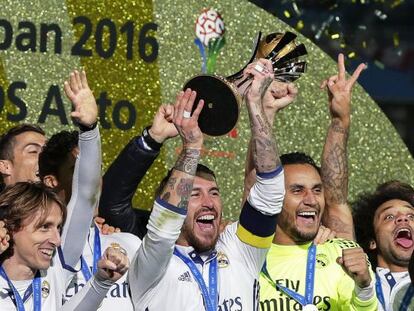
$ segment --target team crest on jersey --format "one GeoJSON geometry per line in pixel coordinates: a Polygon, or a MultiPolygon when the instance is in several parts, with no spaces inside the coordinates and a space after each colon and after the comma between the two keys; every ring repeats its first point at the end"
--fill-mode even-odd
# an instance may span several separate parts
{"type": "Polygon", "coordinates": [[[221,252],[218,252],[217,257],[218,267],[221,268],[226,268],[230,263],[228,258],[227,255],[221,252]]]}
{"type": "Polygon", "coordinates": [[[316,267],[322,269],[320,268],[324,268],[328,266],[329,262],[328,256],[324,254],[317,254],[316,257],[316,267]]]}
{"type": "Polygon", "coordinates": [[[42,295],[43,298],[47,298],[49,296],[50,290],[50,286],[49,284],[45,279],[42,283],[41,289],[42,295]]]}

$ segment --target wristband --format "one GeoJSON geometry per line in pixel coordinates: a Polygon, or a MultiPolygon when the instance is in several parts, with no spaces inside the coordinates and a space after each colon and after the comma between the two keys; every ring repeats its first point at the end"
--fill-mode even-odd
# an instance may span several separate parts
{"type": "Polygon", "coordinates": [[[152,150],[156,151],[160,151],[161,147],[162,147],[162,143],[159,143],[153,139],[150,135],[149,130],[151,127],[150,125],[143,129],[142,136],[145,142],[152,150]]]}
{"type": "Polygon", "coordinates": [[[98,121],[96,121],[96,122],[89,126],[81,125],[83,124],[78,123],[78,128],[79,126],[80,131],[85,132],[95,129],[97,125],[98,121]]]}

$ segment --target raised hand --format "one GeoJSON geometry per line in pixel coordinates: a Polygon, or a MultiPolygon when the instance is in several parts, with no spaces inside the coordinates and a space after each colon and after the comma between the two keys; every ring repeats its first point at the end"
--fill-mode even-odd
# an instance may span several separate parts
{"type": "Polygon", "coordinates": [[[71,116],[80,124],[86,127],[90,127],[96,123],[98,115],[98,109],[95,98],[91,90],[88,85],[85,71],[79,72],[76,70],[70,74],[69,81],[64,81],[64,90],[66,95],[72,103],[74,109],[71,113],[71,116]]]}
{"type": "MultiPolygon", "coordinates": [[[[289,83],[273,80],[269,87],[266,91],[263,97],[263,108],[266,116],[270,124],[273,124],[274,117],[276,113],[284,108],[293,102],[297,96],[298,90],[293,83],[289,83]]],[[[273,72],[273,67],[270,61],[262,58],[255,63],[247,65],[247,73],[254,69],[257,63],[263,66],[265,71],[271,73],[273,72]]]]}
{"type": "Polygon", "coordinates": [[[367,261],[367,257],[362,248],[358,247],[359,248],[354,248],[344,249],[342,252],[342,257],[337,257],[337,263],[341,265],[344,270],[355,282],[360,288],[364,288],[369,286],[371,282],[371,276],[369,272],[368,262],[367,261]]]}
{"type": "Polygon", "coordinates": [[[201,111],[204,105],[204,100],[200,100],[196,108],[191,115],[192,108],[196,97],[196,92],[191,90],[192,89],[188,89],[184,92],[181,91],[177,96],[176,101],[174,107],[174,111],[173,122],[177,130],[181,137],[183,144],[183,149],[190,148],[201,149],[203,142],[203,135],[198,125],[198,118],[201,111]]]}
{"type": "Polygon", "coordinates": [[[320,87],[322,89],[327,87],[329,108],[332,119],[336,118],[345,123],[345,125],[349,124],[350,120],[350,108],[351,96],[352,88],[362,71],[367,68],[365,64],[360,64],[348,80],[346,78],[346,74],[344,62],[344,55],[339,53],[338,58],[338,73],[323,81],[320,87]]]}
{"type": "Polygon", "coordinates": [[[117,246],[118,247],[108,247],[105,251],[102,257],[98,262],[98,266],[97,277],[104,280],[109,280],[115,282],[119,280],[127,271],[129,267],[129,260],[125,252],[121,247],[117,246]]]}
{"type": "Polygon", "coordinates": [[[9,235],[7,232],[7,230],[5,227],[5,223],[2,221],[0,221],[0,254],[1,254],[8,249],[9,245],[10,236],[9,235]]]}
{"type": "Polygon", "coordinates": [[[273,80],[274,76],[272,65],[270,60],[262,59],[260,60],[248,65],[244,71],[244,75],[250,75],[253,79],[251,84],[246,93],[247,100],[251,103],[254,102],[258,102],[262,100],[265,94],[273,80]]]}
{"type": "Polygon", "coordinates": [[[106,235],[110,235],[114,233],[118,233],[121,232],[120,228],[117,228],[109,225],[105,223],[105,219],[101,217],[97,216],[95,218],[94,216],[94,221],[101,233],[101,234],[106,235]]]}
{"type": "MultiPolygon", "coordinates": [[[[265,115],[269,123],[273,124],[274,117],[276,113],[284,108],[294,101],[297,95],[298,91],[296,87],[293,83],[287,83],[273,80],[263,96],[262,103],[265,115]]],[[[253,73],[254,72],[256,64],[259,64],[263,66],[264,70],[271,74],[273,72],[273,68],[270,62],[264,59],[260,59],[256,62],[248,65],[246,69],[245,73],[250,73],[253,69],[253,73]]]]}
{"type": "Polygon", "coordinates": [[[173,123],[174,110],[174,106],[165,104],[160,106],[155,116],[154,117],[153,122],[149,131],[152,138],[159,143],[163,143],[166,139],[174,137],[178,135],[178,132],[176,128],[173,123]]]}

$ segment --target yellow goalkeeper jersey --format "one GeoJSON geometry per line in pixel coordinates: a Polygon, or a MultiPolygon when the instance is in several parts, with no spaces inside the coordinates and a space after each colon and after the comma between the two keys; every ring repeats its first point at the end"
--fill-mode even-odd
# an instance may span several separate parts
{"type": "MultiPolygon", "coordinates": [[[[355,242],[342,239],[332,239],[321,245],[317,245],[316,254],[313,304],[317,306],[318,310],[361,310],[366,311],[377,310],[377,300],[376,296],[367,301],[362,301],[355,295],[354,291],[355,283],[335,260],[342,255],[342,250],[348,248],[359,247],[355,242]]],[[[302,245],[295,245],[291,246],[272,244],[266,259],[266,268],[269,278],[262,272],[260,278],[260,310],[265,311],[273,311],[302,310],[301,305],[281,291],[275,288],[275,284],[288,288],[304,296],[305,292],[305,283],[308,250],[310,243],[302,245]]],[[[372,271],[370,276],[374,279],[372,271]]]]}

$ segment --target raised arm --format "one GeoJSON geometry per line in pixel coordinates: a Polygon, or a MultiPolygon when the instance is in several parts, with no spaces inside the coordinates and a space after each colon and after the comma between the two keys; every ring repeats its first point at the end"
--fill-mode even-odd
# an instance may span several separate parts
{"type": "MultiPolygon", "coordinates": [[[[274,119],[276,114],[295,100],[298,91],[294,84],[280,82],[273,80],[269,87],[265,92],[262,99],[262,103],[265,116],[270,128],[273,128],[274,119]]],[[[254,165],[252,150],[252,140],[251,138],[249,145],[245,163],[245,175],[244,184],[243,203],[246,200],[251,188],[255,181],[256,173],[254,165]]],[[[256,63],[247,66],[248,71],[254,70],[256,63]]],[[[259,63],[266,66],[265,61],[260,58],[259,63]]],[[[268,71],[273,69],[266,67],[268,71]]]]}
{"type": "Polygon", "coordinates": [[[173,121],[182,139],[182,150],[164,188],[154,204],[148,226],[148,231],[141,246],[132,262],[129,274],[129,280],[132,300],[136,306],[150,287],[155,286],[162,278],[173,254],[174,247],[187,213],[187,208],[203,143],[203,136],[198,126],[198,117],[204,103],[201,99],[191,117],[189,115],[196,97],[196,93],[188,89],[184,92],[180,92],[175,103],[173,121]]]}
{"type": "Polygon", "coordinates": [[[109,247],[105,251],[102,257],[98,262],[98,271],[85,285],[82,289],[67,302],[64,305],[61,310],[66,311],[98,310],[102,302],[109,290],[127,271],[129,267],[129,260],[126,254],[122,252],[119,248],[109,247]]]}
{"type": "Polygon", "coordinates": [[[256,277],[264,263],[266,254],[272,242],[276,227],[277,215],[281,210],[284,197],[284,175],[275,138],[273,134],[271,125],[268,121],[263,108],[263,99],[273,79],[273,73],[270,61],[264,61],[246,69],[246,73],[252,76],[253,80],[246,94],[246,103],[250,121],[251,135],[251,157],[253,172],[252,176],[254,180],[248,196],[242,208],[237,229],[234,225],[225,231],[221,238],[225,245],[230,248],[232,252],[239,254],[240,260],[244,260],[247,272],[256,277]],[[236,239],[231,232],[236,228],[236,239]]]}
{"type": "Polygon", "coordinates": [[[138,236],[141,240],[146,232],[146,228],[150,212],[143,210],[134,209],[132,205],[132,200],[138,186],[158,155],[163,142],[168,139],[177,136],[178,132],[172,123],[173,109],[172,105],[161,105],[158,110],[153,120],[152,125],[144,130],[142,136],[136,136],[127,144],[108,169],[103,178],[102,194],[100,199],[99,208],[99,215],[104,218],[108,224],[119,228],[124,232],[129,232],[138,236]]]}
{"type": "Polygon", "coordinates": [[[321,88],[326,88],[328,93],[328,102],[331,119],[327,134],[322,156],[321,172],[325,196],[326,205],[323,220],[324,225],[336,232],[337,236],[343,238],[351,240],[355,239],[354,235],[352,213],[347,201],[348,195],[348,166],[347,149],[350,125],[351,101],[351,92],[353,86],[360,74],[365,68],[365,64],[360,64],[351,77],[347,81],[346,76],[343,53],[338,55],[338,73],[321,83],[321,88]]]}
{"type": "Polygon", "coordinates": [[[99,131],[97,125],[96,127],[98,111],[95,99],[88,85],[85,72],[80,73],[76,71],[71,73],[69,81],[65,82],[64,88],[66,94],[74,106],[74,110],[71,114],[79,126],[80,130],[79,141],[79,154],[76,161],[72,184],[72,194],[67,207],[67,220],[62,232],[62,244],[61,248],[64,260],[62,263],[66,266],[73,267],[78,262],[88,235],[91,222],[99,197],[101,177],[101,149],[99,131]]]}

